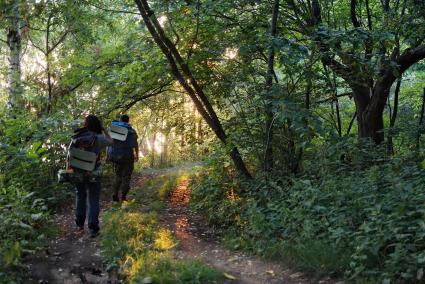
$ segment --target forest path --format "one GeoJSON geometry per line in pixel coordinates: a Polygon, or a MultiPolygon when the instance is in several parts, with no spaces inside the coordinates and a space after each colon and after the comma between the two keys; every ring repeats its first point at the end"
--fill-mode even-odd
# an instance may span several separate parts
{"type": "MultiPolygon", "coordinates": [[[[202,218],[189,210],[188,205],[191,194],[188,184],[188,180],[183,180],[172,190],[165,207],[160,213],[160,224],[172,232],[179,244],[173,251],[174,257],[178,260],[198,260],[220,271],[225,272],[227,279],[225,283],[245,284],[282,283],[343,283],[330,278],[317,279],[292,269],[285,264],[266,260],[259,257],[246,255],[241,252],[231,251],[220,245],[215,233],[202,218]]],[[[28,277],[26,283],[63,283],[67,284],[86,283],[122,283],[115,273],[107,271],[106,267],[101,255],[100,238],[89,238],[87,227],[83,233],[76,231],[74,220],[74,205],[70,204],[53,216],[53,222],[60,230],[59,235],[49,241],[48,246],[43,250],[28,258],[25,263],[29,269],[28,277]]],[[[146,170],[135,174],[132,181],[132,185],[142,185],[148,180],[158,176],[171,174],[183,169],[180,167],[175,169],[155,170],[146,170]]],[[[111,195],[107,189],[101,197],[101,212],[100,221],[102,226],[102,216],[113,204],[110,200],[111,195]]],[[[182,170],[189,170],[188,166],[182,170]]]]}
{"type": "MultiPolygon", "coordinates": [[[[74,204],[69,204],[53,216],[52,221],[59,229],[59,234],[48,242],[47,247],[29,258],[25,263],[29,269],[29,274],[26,283],[59,283],[63,284],[98,283],[120,283],[117,279],[115,275],[108,273],[102,259],[99,241],[99,237],[95,238],[90,238],[87,226],[83,233],[76,230],[74,218],[74,204]]],[[[101,199],[101,213],[100,220],[104,211],[111,207],[110,194],[102,192],[101,199]]]]}
{"type": "Polygon", "coordinates": [[[230,283],[244,283],[249,284],[272,283],[337,283],[338,281],[328,278],[319,279],[315,278],[311,278],[303,273],[290,269],[286,264],[265,260],[259,257],[253,256],[248,256],[240,252],[231,251],[220,245],[217,238],[212,230],[201,217],[194,214],[189,210],[188,205],[190,201],[191,192],[188,186],[188,180],[184,180],[175,187],[171,193],[166,207],[160,215],[161,224],[172,231],[179,244],[173,253],[177,259],[187,259],[185,260],[197,259],[218,270],[225,272],[230,283]]]}

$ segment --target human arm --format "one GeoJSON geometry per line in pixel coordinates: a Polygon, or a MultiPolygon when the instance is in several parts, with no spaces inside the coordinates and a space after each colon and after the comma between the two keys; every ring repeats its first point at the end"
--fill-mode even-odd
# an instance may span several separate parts
{"type": "Polygon", "coordinates": [[[113,140],[110,135],[108,131],[104,128],[102,128],[102,132],[104,136],[106,141],[111,145],[113,144],[113,140]]]}
{"type": "Polygon", "coordinates": [[[139,153],[138,138],[137,134],[136,134],[133,143],[134,141],[134,145],[133,149],[134,153],[134,157],[135,161],[138,161],[139,159],[139,153]]]}
{"type": "Polygon", "coordinates": [[[136,143],[136,147],[132,148],[134,149],[134,153],[135,161],[138,161],[139,159],[139,148],[137,144],[136,143]]]}

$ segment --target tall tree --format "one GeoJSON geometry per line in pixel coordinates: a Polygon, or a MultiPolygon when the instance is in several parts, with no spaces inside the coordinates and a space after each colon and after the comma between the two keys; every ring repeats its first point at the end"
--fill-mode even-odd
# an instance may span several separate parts
{"type": "Polygon", "coordinates": [[[267,98],[266,99],[266,141],[265,145],[266,145],[264,160],[264,171],[270,171],[273,167],[273,119],[274,115],[273,108],[273,80],[275,72],[274,73],[275,50],[273,40],[276,35],[277,31],[277,24],[279,8],[279,0],[274,0],[272,12],[272,16],[270,34],[270,44],[268,58],[268,65],[266,83],[267,98]]]}
{"type": "Polygon", "coordinates": [[[16,109],[21,105],[23,89],[21,79],[21,65],[22,43],[21,30],[22,26],[21,11],[21,0],[14,0],[5,6],[5,12],[8,24],[7,25],[7,39],[9,68],[8,71],[8,83],[9,105],[12,110],[16,109]]]}
{"type": "MultiPolygon", "coordinates": [[[[198,111],[209,126],[224,145],[229,145],[228,138],[220,121],[211,103],[200,84],[194,76],[188,64],[183,58],[175,45],[166,34],[151,8],[146,0],[135,0],[136,3],[144,22],[152,37],[167,59],[173,75],[190,97],[194,103],[198,111]]],[[[252,177],[251,176],[242,158],[238,149],[234,146],[230,145],[230,155],[235,165],[236,170],[242,175],[248,178],[252,177]]]]}
{"type": "Polygon", "coordinates": [[[388,0],[370,3],[366,1],[361,3],[355,0],[351,0],[349,4],[330,0],[297,1],[289,0],[288,7],[291,12],[290,17],[301,28],[296,28],[300,33],[312,38],[320,50],[323,64],[333,69],[335,73],[342,78],[352,90],[356,107],[359,138],[370,138],[378,144],[384,141],[384,129],[383,113],[392,85],[409,67],[425,58],[425,2],[412,0],[396,1],[388,0]]]}
{"type": "Polygon", "coordinates": [[[45,73],[46,81],[47,105],[44,110],[47,114],[51,111],[55,93],[55,86],[54,82],[55,76],[53,68],[54,59],[53,56],[65,41],[71,30],[69,24],[64,21],[65,15],[63,10],[67,8],[67,6],[61,6],[54,1],[47,1],[37,6],[41,7],[37,11],[38,15],[35,15],[29,26],[32,34],[38,33],[36,37],[30,37],[33,48],[34,47],[43,54],[45,63],[45,73]]]}

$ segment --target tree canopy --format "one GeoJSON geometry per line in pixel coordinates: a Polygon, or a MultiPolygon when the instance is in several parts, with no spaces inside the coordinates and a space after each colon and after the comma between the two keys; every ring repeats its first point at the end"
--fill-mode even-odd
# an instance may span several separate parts
{"type": "MultiPolygon", "coordinates": [[[[123,113],[129,113],[134,127],[138,130],[141,155],[140,167],[165,167],[185,161],[204,161],[204,174],[197,177],[198,210],[211,213],[212,222],[231,224],[245,234],[238,240],[250,249],[258,249],[248,243],[267,231],[274,242],[285,238],[300,255],[303,240],[312,245],[331,247],[347,251],[350,258],[344,267],[334,269],[351,277],[372,277],[422,281],[424,255],[423,212],[425,155],[423,134],[425,130],[425,2],[416,0],[234,0],[101,1],[5,0],[0,3],[0,134],[0,190],[0,205],[9,203],[8,195],[13,192],[23,208],[29,206],[19,192],[34,193],[51,209],[66,198],[58,192],[50,199],[53,188],[64,186],[56,184],[56,172],[64,165],[66,148],[71,133],[88,113],[99,115],[105,125],[123,113]],[[249,231],[261,223],[262,218],[274,218],[255,233],[249,231]],[[390,233],[390,223],[401,231],[390,233]],[[214,204],[222,204],[219,212],[214,212],[214,204]],[[296,222],[303,223],[305,228],[297,228],[296,222]],[[392,211],[386,203],[401,211],[392,211]],[[415,243],[411,249],[402,246],[415,243]]],[[[12,254],[14,240],[1,237],[0,255],[12,254]]],[[[9,258],[0,263],[13,263],[9,258]]]]}

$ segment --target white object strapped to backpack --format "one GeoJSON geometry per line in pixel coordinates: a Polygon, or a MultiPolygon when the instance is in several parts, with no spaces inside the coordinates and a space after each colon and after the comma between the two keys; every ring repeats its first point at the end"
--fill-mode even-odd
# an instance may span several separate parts
{"type": "Polygon", "coordinates": [[[88,171],[93,171],[95,168],[97,159],[97,155],[95,153],[78,149],[76,148],[71,148],[69,151],[69,164],[71,167],[80,169],[88,171]]]}
{"type": "Polygon", "coordinates": [[[124,127],[119,126],[112,124],[110,126],[109,132],[112,139],[115,139],[121,141],[125,141],[127,137],[128,133],[128,129],[124,127]]]}
{"type": "Polygon", "coordinates": [[[67,164],[66,168],[69,168],[69,166],[79,169],[89,171],[93,171],[95,168],[97,160],[97,156],[95,152],[86,151],[76,148],[71,148],[72,141],[68,148],[68,151],[67,164]]]}

